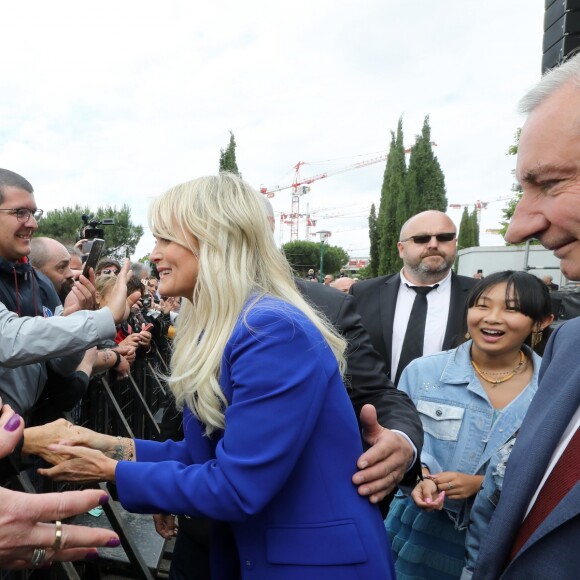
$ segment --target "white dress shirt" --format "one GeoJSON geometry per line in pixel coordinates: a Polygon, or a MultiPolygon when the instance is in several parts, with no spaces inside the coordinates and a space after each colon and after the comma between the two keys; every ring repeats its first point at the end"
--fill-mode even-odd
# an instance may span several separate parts
{"type": "Polygon", "coordinates": [[[563,434],[555,450],[549,463],[543,478],[540,483],[529,505],[526,514],[526,518],[531,510],[540,492],[549,476],[574,435],[580,426],[580,407],[574,415],[563,434]]]}
{"type": "MultiPolygon", "coordinates": [[[[438,283],[438,287],[427,294],[427,300],[428,306],[424,339],[423,355],[435,353],[442,350],[446,330],[450,304],[451,286],[451,270],[447,276],[438,283]]],[[[398,293],[393,324],[391,366],[391,376],[395,378],[405,335],[414,300],[417,295],[415,291],[408,287],[416,285],[406,279],[401,269],[400,275],[401,281],[398,293]]]]}

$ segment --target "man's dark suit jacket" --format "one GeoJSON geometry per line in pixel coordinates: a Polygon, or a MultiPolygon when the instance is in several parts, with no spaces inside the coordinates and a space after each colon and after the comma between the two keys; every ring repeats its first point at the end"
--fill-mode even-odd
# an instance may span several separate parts
{"type": "MultiPolygon", "coordinates": [[[[347,294],[326,286],[312,282],[296,279],[297,287],[309,302],[324,315],[348,342],[346,354],[347,364],[345,381],[349,395],[358,418],[362,406],[367,403],[375,406],[380,424],[384,427],[402,431],[413,441],[419,455],[423,442],[423,429],[415,407],[409,397],[397,389],[387,376],[385,366],[381,358],[373,348],[370,338],[362,322],[355,299],[347,294]]],[[[405,481],[415,481],[420,465],[418,460],[415,466],[408,473],[405,481]]]]}
{"type": "MultiPolygon", "coordinates": [[[[361,316],[362,322],[369,334],[373,346],[383,359],[389,376],[391,377],[392,334],[397,298],[400,285],[400,274],[380,277],[353,284],[349,292],[357,298],[357,309],[361,316]]],[[[470,277],[459,276],[452,272],[449,315],[443,345],[443,351],[457,346],[461,337],[466,332],[466,302],[469,290],[479,281],[470,277]]]]}
{"type": "Polygon", "coordinates": [[[504,580],[537,579],[574,580],[580,577],[580,481],[562,498],[506,567],[506,563],[531,500],[539,486],[558,443],[580,404],[580,366],[578,362],[578,347],[580,343],[580,317],[560,326],[553,334],[545,350],[540,371],[538,390],[526,414],[507,465],[501,495],[488,529],[482,540],[473,580],[504,580]]]}

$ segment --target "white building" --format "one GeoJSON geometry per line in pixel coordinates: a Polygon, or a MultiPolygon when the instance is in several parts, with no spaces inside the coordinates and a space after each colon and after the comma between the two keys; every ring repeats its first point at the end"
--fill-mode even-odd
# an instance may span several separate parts
{"type": "Polygon", "coordinates": [[[567,280],[560,271],[559,266],[560,261],[548,250],[539,245],[521,246],[483,246],[463,249],[458,251],[457,264],[457,273],[466,276],[473,276],[478,270],[482,270],[484,276],[500,270],[524,270],[541,278],[548,274],[553,277],[553,281],[561,287],[567,285],[567,280]]]}

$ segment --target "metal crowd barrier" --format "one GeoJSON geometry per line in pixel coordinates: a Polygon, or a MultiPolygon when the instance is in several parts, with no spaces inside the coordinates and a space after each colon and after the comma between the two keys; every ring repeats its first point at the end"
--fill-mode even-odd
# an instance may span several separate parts
{"type": "MultiPolygon", "coordinates": [[[[99,432],[117,436],[145,439],[157,439],[160,432],[159,423],[171,396],[162,378],[168,371],[168,362],[158,352],[152,357],[137,357],[127,378],[122,380],[109,380],[108,372],[94,377],[90,381],[86,396],[72,411],[62,415],[70,421],[99,432]]],[[[99,559],[92,563],[55,563],[48,569],[17,571],[0,571],[0,580],[25,580],[29,578],[55,580],[79,580],[83,578],[99,578],[99,559]]],[[[130,564],[131,573],[146,580],[155,578],[145,562],[131,533],[127,527],[115,502],[110,502],[102,507],[113,530],[118,534],[130,564]]],[[[83,486],[54,482],[35,476],[35,468],[20,472],[10,484],[10,488],[29,493],[33,493],[79,489],[83,486]]],[[[114,487],[101,482],[99,487],[114,498],[116,494],[114,487]]]]}

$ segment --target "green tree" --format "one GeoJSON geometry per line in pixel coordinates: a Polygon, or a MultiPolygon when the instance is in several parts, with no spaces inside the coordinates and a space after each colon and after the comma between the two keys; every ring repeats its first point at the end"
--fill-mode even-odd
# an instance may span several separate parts
{"type": "Polygon", "coordinates": [[[370,267],[370,261],[369,263],[366,267],[360,268],[356,272],[355,276],[361,280],[364,280],[376,277],[373,273],[370,267]]]}
{"type": "Polygon", "coordinates": [[[475,205],[470,216],[470,220],[471,224],[470,226],[471,234],[471,243],[470,247],[479,247],[480,243],[479,242],[479,213],[475,205]]]}
{"type": "Polygon", "coordinates": [[[413,197],[410,201],[410,216],[426,210],[437,210],[445,212],[448,204],[447,200],[444,175],[436,156],[433,151],[433,145],[431,139],[431,129],[429,123],[429,116],[426,115],[421,134],[417,136],[411,151],[409,163],[409,181],[414,183],[413,197]]]}
{"type": "MultiPolygon", "coordinates": [[[[320,259],[321,243],[302,240],[299,240],[286,243],[282,246],[282,250],[292,267],[297,277],[304,278],[310,268],[317,270],[320,268],[320,259]]],[[[346,251],[342,248],[325,244],[324,251],[324,274],[337,274],[340,270],[348,261],[349,257],[346,251]]]]}
{"type": "Polygon", "coordinates": [[[460,223],[458,238],[458,250],[479,246],[479,234],[478,211],[475,205],[471,213],[469,211],[467,206],[465,205],[460,223]]]}
{"type": "Polygon", "coordinates": [[[344,266],[348,263],[349,257],[348,253],[342,248],[338,246],[331,246],[325,245],[324,254],[324,270],[325,274],[332,274],[336,276],[344,266]]]}
{"type": "Polygon", "coordinates": [[[463,210],[462,218],[460,222],[458,238],[458,250],[470,247],[471,241],[471,223],[467,205],[463,210]]]}
{"type": "Polygon", "coordinates": [[[219,172],[228,172],[236,174],[241,176],[241,173],[239,171],[236,160],[236,143],[233,132],[230,130],[230,138],[229,143],[225,150],[221,148],[220,153],[219,172]]]}
{"type": "MultiPolygon", "coordinates": [[[[408,169],[406,164],[403,137],[402,118],[399,118],[396,133],[392,133],[388,157],[384,174],[378,216],[376,220],[378,236],[371,229],[371,260],[370,271],[376,275],[384,275],[398,271],[402,266],[397,247],[401,227],[409,218],[418,213],[430,209],[446,211],[447,205],[444,176],[438,161],[433,152],[431,138],[431,129],[426,115],[421,134],[417,136],[412,149],[408,169]],[[372,264],[378,254],[378,267],[372,264]]],[[[373,219],[372,214],[369,218],[369,228],[373,219]]]]}
{"type": "MultiPolygon", "coordinates": [[[[501,223],[500,233],[504,238],[514,213],[515,209],[523,194],[523,190],[517,180],[512,186],[513,197],[508,202],[506,206],[502,211],[503,219],[501,223]]],[[[514,135],[514,142],[508,149],[506,153],[508,155],[517,156],[518,150],[519,140],[521,132],[521,128],[518,128],[514,135]]],[[[512,175],[516,172],[512,170],[512,175]]]]}
{"type": "Polygon", "coordinates": [[[397,208],[397,223],[399,227],[399,230],[406,221],[415,214],[414,207],[417,205],[416,200],[418,195],[417,190],[416,172],[407,171],[405,182],[405,195],[398,201],[397,208]]]}
{"type": "Polygon", "coordinates": [[[369,229],[370,251],[370,260],[367,267],[369,271],[369,277],[374,277],[378,276],[379,260],[379,254],[380,234],[378,229],[378,225],[375,204],[372,204],[368,221],[369,229]]]}
{"type": "Polygon", "coordinates": [[[400,268],[400,260],[396,246],[401,224],[397,220],[398,199],[405,196],[406,166],[403,138],[403,131],[402,118],[399,118],[396,133],[391,133],[391,140],[388,157],[385,169],[378,215],[379,247],[379,260],[378,275],[392,274],[400,268]]]}
{"type": "Polygon", "coordinates": [[[111,218],[115,220],[115,225],[96,226],[102,229],[106,243],[104,255],[119,258],[129,257],[133,254],[139,241],[143,234],[143,228],[132,223],[130,207],[125,203],[119,210],[115,205],[100,206],[95,213],[87,206],[76,205],[48,211],[44,218],[39,223],[35,236],[47,236],[58,240],[67,245],[73,245],[80,237],[80,231],[83,226],[82,215],[91,215],[98,221],[111,218]]]}

